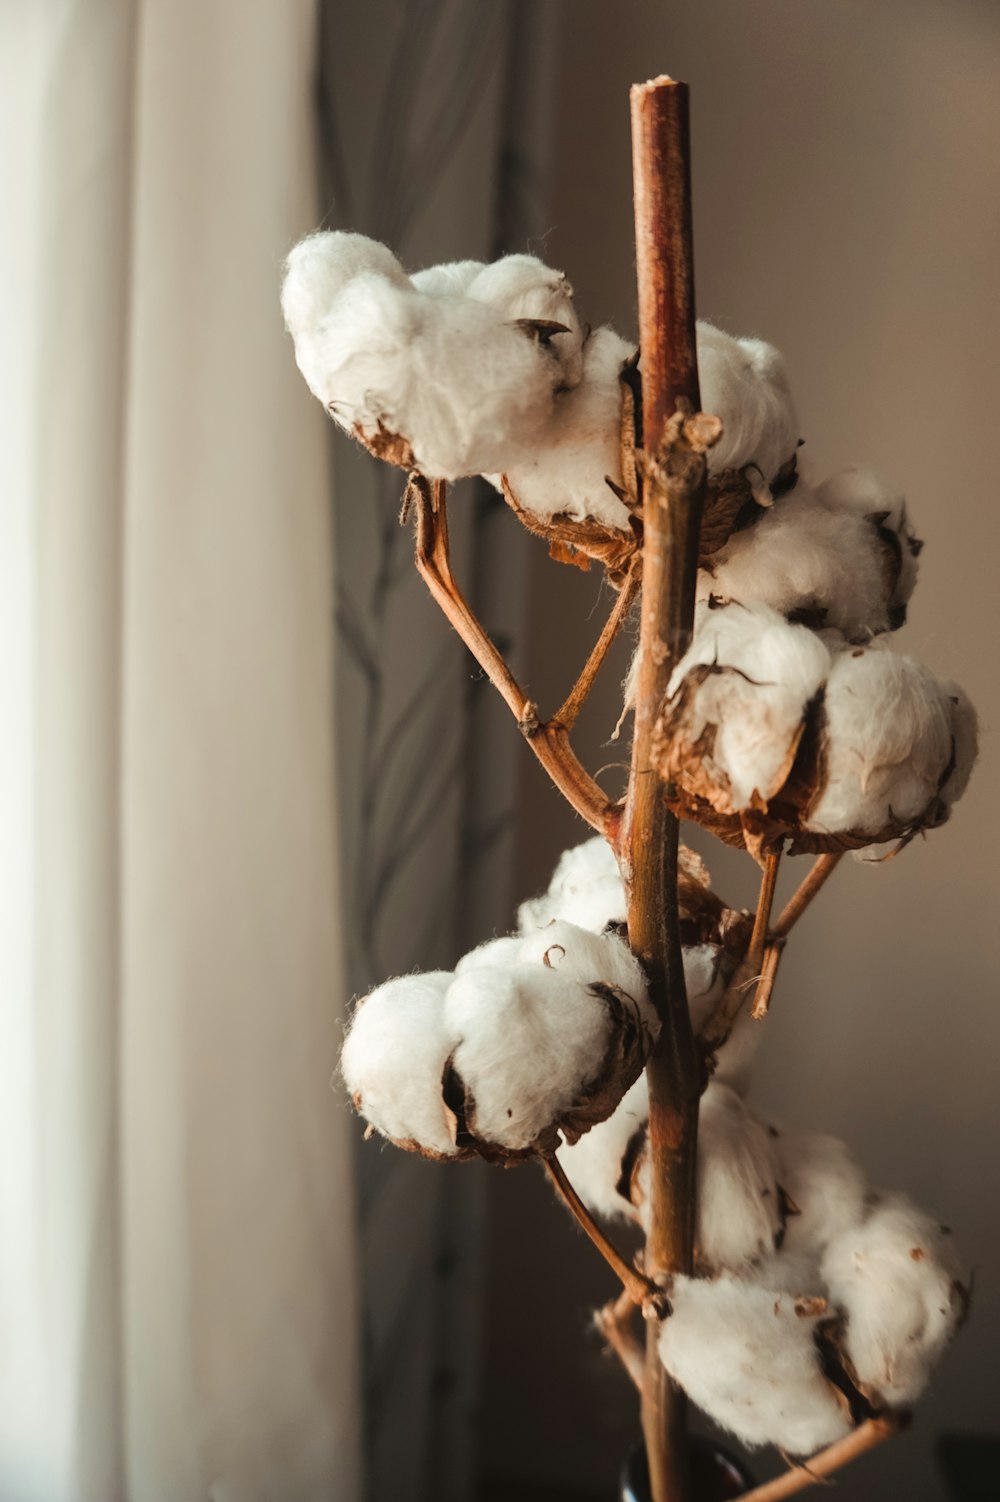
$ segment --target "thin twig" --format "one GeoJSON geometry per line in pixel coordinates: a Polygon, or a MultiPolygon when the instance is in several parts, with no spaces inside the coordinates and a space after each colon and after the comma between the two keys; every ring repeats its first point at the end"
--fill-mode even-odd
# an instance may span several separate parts
{"type": "Polygon", "coordinates": [[[773,942],[769,941],[765,950],[758,982],[751,1011],[751,1017],[756,1021],[762,1021],[769,1013],[770,1003],[780,963],[785,947],[785,939],[779,938],[773,942]]]}
{"type": "Polygon", "coordinates": [[[770,930],[770,938],[785,938],[814,899],[843,857],[842,852],[820,855],[770,930]]]}
{"type": "Polygon", "coordinates": [[[630,564],[628,574],[599,638],[573,688],[553,719],[568,730],[572,728],[589,693],[602,663],[634,601],[638,590],[639,576],[636,557],[630,564]]]}
{"type": "Polygon", "coordinates": [[[448,534],[445,484],[411,475],[404,512],[411,506],[416,512],[416,565],[432,596],[509,707],[535,755],[561,793],[590,826],[604,834],[614,810],[610,800],[572,752],[567,728],[557,722],[547,723],[539,719],[536,706],[527,699],[503,657],[457,587],[451,568],[448,534]]]}
{"type": "Polygon", "coordinates": [[[647,1306],[651,1300],[658,1302],[663,1299],[660,1290],[642,1274],[629,1264],[597,1224],[571,1184],[557,1158],[553,1156],[543,1159],[543,1166],[557,1193],[586,1234],[619,1278],[632,1301],[639,1307],[647,1306]]]}
{"type": "Polygon", "coordinates": [[[855,1459],[892,1437],[900,1428],[900,1421],[892,1416],[881,1416],[867,1420],[845,1437],[820,1452],[803,1465],[798,1465],[779,1476],[742,1495],[741,1502],[778,1502],[822,1481],[855,1459]]]}
{"type": "Polygon", "coordinates": [[[624,1290],[617,1298],[595,1312],[595,1322],[608,1344],[618,1357],[624,1369],[641,1394],[643,1386],[644,1368],[644,1346],[635,1333],[632,1322],[637,1311],[637,1307],[628,1291],[624,1290]]]}
{"type": "Polygon", "coordinates": [[[750,988],[761,983],[765,977],[763,970],[770,918],[775,892],[780,856],[776,854],[766,857],[751,936],[745,956],[734,972],[718,1005],[701,1030],[700,1041],[705,1052],[713,1053],[726,1041],[736,1019],[744,1005],[750,988]]]}
{"type": "Polygon", "coordinates": [[[769,929],[781,857],[779,852],[765,856],[765,862],[754,920],[746,958],[754,970],[758,970],[762,962],[769,929]]]}

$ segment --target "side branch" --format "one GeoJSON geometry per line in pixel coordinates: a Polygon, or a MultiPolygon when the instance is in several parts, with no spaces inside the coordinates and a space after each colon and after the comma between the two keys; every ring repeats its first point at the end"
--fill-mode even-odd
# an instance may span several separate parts
{"type": "Polygon", "coordinates": [[[556,721],[546,723],[539,719],[536,705],[529,701],[497,648],[459,590],[451,567],[444,482],[430,482],[415,474],[410,477],[403,508],[403,518],[412,506],[416,514],[416,567],[445,616],[472,653],[517,720],[518,725],[545,771],[573,808],[598,832],[605,833],[614,817],[614,805],[571,750],[567,728],[556,721]]]}
{"type": "Polygon", "coordinates": [[[866,1421],[848,1435],[820,1452],[805,1464],[796,1466],[779,1476],[744,1494],[740,1502],[779,1502],[811,1486],[825,1483],[828,1477],[855,1459],[892,1437],[901,1427],[900,1419],[892,1416],[880,1416],[866,1421]]]}
{"type": "Polygon", "coordinates": [[[664,1303],[661,1291],[633,1267],[626,1260],[596,1223],[580,1199],[555,1156],[543,1159],[544,1168],[555,1190],[585,1233],[621,1281],[625,1292],[632,1303],[641,1308],[649,1305],[651,1300],[656,1308],[664,1303]]]}

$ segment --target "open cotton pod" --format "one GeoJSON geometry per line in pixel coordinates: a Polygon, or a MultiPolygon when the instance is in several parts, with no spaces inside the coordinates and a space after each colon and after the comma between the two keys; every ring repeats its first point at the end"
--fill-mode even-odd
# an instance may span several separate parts
{"type": "Polygon", "coordinates": [[[905,498],[881,476],[871,470],[854,467],[836,473],[817,488],[817,496],[830,508],[839,512],[850,510],[863,517],[878,539],[886,598],[889,629],[897,629],[905,623],[908,605],[917,581],[918,561],[923,545],[909,522],[905,498]]]}
{"type": "Polygon", "coordinates": [[[670,1296],[671,1312],[661,1325],[659,1355],[670,1376],[715,1423],[736,1435],[748,1448],[772,1444],[793,1455],[808,1455],[844,1437],[852,1427],[851,1412],[836,1387],[824,1375],[815,1336],[820,1316],[788,1294],[725,1273],[714,1279],[675,1277],[670,1296]]]}
{"type": "Polygon", "coordinates": [[[400,1146],[431,1157],[452,1158],[476,1155],[503,1160],[552,1153],[562,1138],[571,1141],[612,1113],[641,1070],[659,1029],[640,964],[618,936],[593,934],[565,922],[530,937],[491,941],[461,961],[459,971],[401,977],[376,989],[356,1007],[342,1054],[342,1073],[356,1107],[375,1129],[400,1146]]]}
{"type": "Polygon", "coordinates": [[[872,512],[836,502],[835,489],[814,491],[800,478],[791,492],[759,515],[753,524],[736,531],[698,573],[698,598],[767,606],[790,620],[813,626],[834,628],[850,641],[865,641],[902,623],[906,613],[901,601],[915,583],[915,571],[904,580],[901,570],[903,546],[884,518],[891,513],[872,512]]]}
{"type": "Polygon", "coordinates": [[[968,1292],[949,1233],[903,1196],[893,1194],[877,1201],[864,1220],[832,1239],[821,1264],[831,1300],[844,1314],[841,1344],[857,1384],[872,1400],[896,1407],[909,1405],[923,1393],[934,1366],[966,1313],[968,1292]]]}
{"type": "Polygon", "coordinates": [[[463,288],[468,297],[491,305],[509,322],[518,324],[538,339],[548,343],[554,352],[561,370],[561,386],[568,390],[580,382],[584,367],[583,358],[584,332],[575,305],[573,291],[565,274],[549,267],[538,258],[527,254],[512,254],[484,266],[463,288]]]}
{"type": "Polygon", "coordinates": [[[501,306],[463,293],[421,291],[403,272],[386,248],[359,235],[336,233],[309,237],[288,256],[282,301],[300,369],[311,389],[335,419],[379,457],[406,468],[417,468],[431,480],[502,471],[520,443],[528,442],[547,419],[555,392],[567,379],[549,339],[528,323],[508,319],[501,306]]]}

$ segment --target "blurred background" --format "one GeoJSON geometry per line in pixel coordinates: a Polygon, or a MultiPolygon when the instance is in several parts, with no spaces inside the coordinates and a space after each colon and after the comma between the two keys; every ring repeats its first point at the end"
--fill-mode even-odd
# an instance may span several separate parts
{"type": "MultiPolygon", "coordinates": [[[[861,462],[895,479],[927,544],[902,646],[963,683],[981,711],[982,763],[952,822],[887,866],[844,865],[789,949],[752,1096],[764,1113],[848,1138],[876,1183],[905,1189],[952,1227],[977,1274],[973,1314],[905,1436],[844,1475],[844,1494],[868,1502],[892,1492],[923,1502],[966,1496],[941,1464],[943,1438],[997,1433],[997,1055],[997,638],[991,615],[1000,528],[990,447],[998,390],[1000,10],[988,0],[626,0],[243,0],[51,0],[1,11],[0,275],[0,933],[5,967],[0,1058],[0,1502],[356,1502],[526,1502],[608,1498],[639,1429],[631,1392],[590,1331],[590,1310],[612,1293],[605,1270],[531,1169],[439,1168],[367,1143],[333,1078],[348,1001],[391,973],[442,965],[511,922],[517,901],[544,886],[559,851],[583,837],[412,574],[410,536],[396,524],[402,477],[335,436],[297,374],[277,308],[281,261],[297,237],[320,224],[385,238],[408,266],[529,249],[569,273],[585,318],[635,332],[628,85],[665,70],[692,85],[697,287],[701,315],[782,348],[795,386],[809,473],[861,462]]],[[[453,500],[456,562],[476,607],[545,711],[562,699],[610,601],[600,578],[555,565],[490,492],[469,483],[453,500]]],[[[578,748],[611,790],[626,752],[608,740],[619,713],[625,643],[586,708],[578,748]]],[[[751,863],[694,836],[730,902],[753,902],[751,863]]]]}

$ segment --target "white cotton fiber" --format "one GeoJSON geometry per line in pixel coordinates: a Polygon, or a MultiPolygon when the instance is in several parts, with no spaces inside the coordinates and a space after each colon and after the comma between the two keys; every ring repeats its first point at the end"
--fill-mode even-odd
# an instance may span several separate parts
{"type": "Polygon", "coordinates": [[[705,600],[711,595],[747,605],[764,604],[786,617],[801,614],[807,623],[834,627],[850,640],[864,640],[889,628],[891,585],[886,576],[884,550],[876,530],[861,512],[829,506],[800,479],[793,490],[761,515],[754,525],[735,532],[698,577],[698,598],[705,600]]]}
{"type": "MultiPolygon", "coordinates": [[[[442,267],[425,277],[426,290],[406,277],[389,250],[360,235],[337,234],[310,237],[289,256],[282,300],[300,368],[312,391],[343,427],[361,437],[374,452],[404,466],[416,465],[430,478],[453,479],[464,475],[504,470],[519,444],[528,443],[547,420],[555,390],[567,379],[552,342],[509,320],[502,307],[477,297],[442,290],[448,276],[442,267]]],[[[452,267],[450,280],[462,286],[467,273],[452,267]]],[[[485,272],[478,271],[469,283],[470,289],[485,272]]]]}
{"type": "Polygon", "coordinates": [[[522,941],[519,935],[505,935],[488,940],[463,956],[455,966],[455,975],[462,975],[468,971],[485,967],[496,968],[518,963],[521,953],[522,941]]]}
{"type": "Polygon", "coordinates": [[[881,541],[887,580],[891,586],[887,594],[890,626],[894,628],[904,624],[907,604],[913,593],[917,580],[919,555],[923,547],[908,520],[905,498],[876,472],[861,468],[849,468],[830,477],[817,489],[820,499],[831,507],[852,510],[865,518],[881,541]]]}
{"type": "Polygon", "coordinates": [[[740,1271],[773,1249],[783,1225],[777,1185],[777,1161],[774,1143],[766,1128],[752,1116],[743,1100],[729,1087],[712,1081],[702,1097],[698,1130],[697,1222],[696,1247],[699,1263],[714,1271],[722,1269],[740,1271]]]}
{"type": "Polygon", "coordinates": [[[456,1150],[440,1088],[453,1041],[444,1024],[443,998],[452,980],[451,972],[433,972],[399,977],[378,987],[356,1005],[341,1056],[342,1076],[357,1109],[380,1133],[400,1144],[411,1143],[437,1154],[452,1156],[456,1150]]]}
{"type": "Polygon", "coordinates": [[[564,920],[555,920],[544,928],[524,937],[521,943],[519,959],[522,964],[538,964],[585,984],[604,983],[615,988],[635,1002],[641,1020],[654,1034],[659,1032],[658,1020],[649,1000],[647,983],[641,964],[623,940],[614,934],[596,934],[564,920]]]}
{"type": "Polygon", "coordinates": [[[559,516],[579,521],[591,518],[607,527],[623,531],[629,529],[629,511],[605,481],[608,476],[621,487],[621,421],[622,395],[620,373],[624,361],[634,352],[633,347],[608,328],[595,331],[584,345],[582,375],[577,385],[556,395],[547,423],[536,431],[530,443],[526,441],[504,473],[514,498],[520,506],[545,522],[559,516]]]}
{"type": "MultiPolygon", "coordinates": [[[[946,689],[925,666],[914,659],[894,653],[882,639],[865,648],[857,647],[837,653],[827,680],[823,704],[824,723],[822,761],[825,779],[818,797],[809,810],[804,826],[813,832],[876,834],[890,826],[926,821],[953,761],[953,704],[946,689]]],[[[941,822],[932,813],[930,822],[941,822]]]]}
{"type": "Polygon", "coordinates": [[[558,1149],[557,1156],[575,1190],[591,1211],[611,1219],[615,1218],[635,1222],[639,1220],[639,1209],[628,1197],[629,1181],[642,1147],[648,1116],[648,1089],[644,1072],[628,1090],[611,1116],[594,1126],[572,1145],[565,1144],[558,1149]]]}
{"type": "Polygon", "coordinates": [[[816,635],[802,626],[792,625],[767,607],[732,605],[719,609],[699,608],[692,645],[672,675],[662,721],[671,773],[724,814],[745,810],[771,798],[784,784],[804,727],[807,706],[823,684],[830,662],[830,653],[816,635]]]}
{"type": "Polygon", "coordinates": [[[783,359],[778,350],[758,339],[736,338],[703,321],[697,324],[697,348],[702,410],[722,418],[723,431],[719,440],[707,453],[709,472],[753,467],[750,478],[759,500],[766,505],[770,501],[769,483],[796,452],[800,434],[783,359]]]}
{"type": "Polygon", "coordinates": [[[628,915],[624,886],[615,856],[606,840],[598,835],[564,852],[560,858],[546,892],[521,904],[518,915],[520,929],[526,934],[557,919],[564,919],[598,934],[612,923],[624,924],[628,915]]]}
{"type": "Polygon", "coordinates": [[[810,1454],[846,1435],[851,1426],[846,1410],[821,1370],[813,1335],[817,1318],[797,1313],[792,1297],[725,1274],[713,1280],[676,1277],[671,1295],[672,1313],[663,1321],[658,1349],[666,1370],[704,1412],[750,1447],[773,1443],[793,1455],[810,1454]]]}
{"type": "Polygon", "coordinates": [[[445,1025],[459,1040],[451,1060],[467,1091],[470,1130],[485,1140],[511,1150],[526,1150],[547,1134],[558,1118],[579,1104],[587,1086],[601,1074],[613,1037],[614,1023],[606,1001],[572,978],[539,964],[520,964],[512,968],[474,969],[456,978],[445,997],[445,1025]]]}
{"type": "Polygon", "coordinates": [[[847,1315],[844,1346],[861,1388],[873,1398],[895,1406],[906,1406],[918,1398],[928,1382],[932,1368],[955,1331],[964,1311],[966,1295],[958,1280],[960,1269],[948,1234],[902,1195],[891,1195],[877,1204],[863,1223],[832,1240],[821,1265],[832,1299],[847,1315]]]}
{"type": "Polygon", "coordinates": [[[788,1252],[807,1254],[818,1259],[832,1238],[859,1223],[865,1214],[868,1185],[864,1172],[845,1143],[835,1137],[820,1133],[780,1129],[773,1139],[779,1182],[799,1213],[788,1215],[783,1246],[788,1252]]]}
{"type": "Polygon", "coordinates": [[[466,260],[456,262],[444,263],[425,268],[411,275],[410,281],[417,290],[430,296],[453,295],[462,295],[466,293],[470,285],[484,268],[485,263],[473,260],[466,260]]]}
{"type": "Polygon", "coordinates": [[[581,379],[583,332],[574,302],[572,288],[564,274],[547,266],[535,256],[514,253],[483,267],[463,288],[469,297],[489,304],[498,310],[507,322],[520,321],[561,324],[567,332],[551,333],[551,345],[562,369],[562,383],[566,388],[575,387],[581,379]]]}

